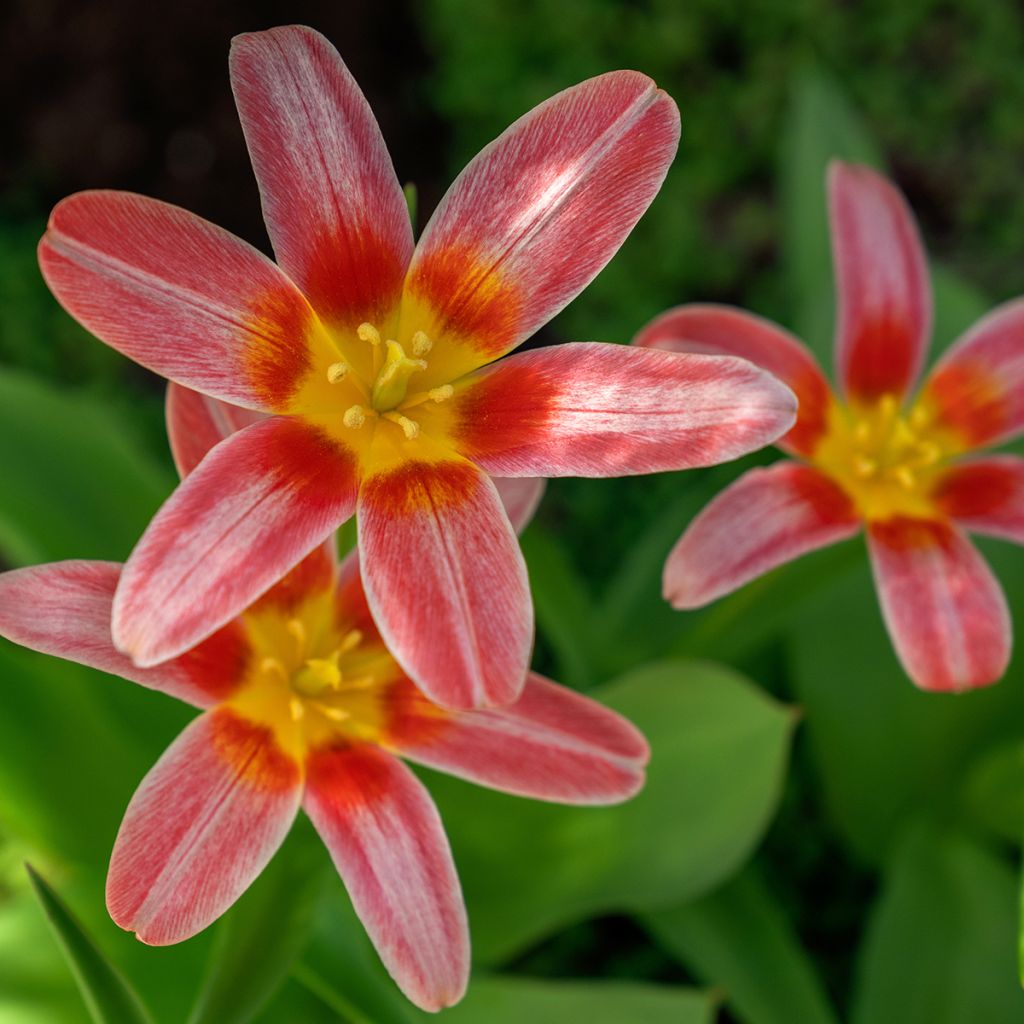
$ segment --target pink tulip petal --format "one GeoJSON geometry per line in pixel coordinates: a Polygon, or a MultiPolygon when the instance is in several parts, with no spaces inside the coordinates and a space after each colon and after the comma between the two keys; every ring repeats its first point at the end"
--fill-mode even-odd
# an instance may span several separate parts
{"type": "Polygon", "coordinates": [[[532,520],[546,489],[546,481],[542,478],[519,477],[494,478],[495,487],[511,523],[517,533],[522,533],[532,520]]]}
{"type": "Polygon", "coordinates": [[[926,381],[923,403],[935,413],[941,425],[955,430],[963,439],[966,446],[974,448],[1002,443],[1024,433],[1024,299],[1016,299],[1000,306],[984,317],[946,352],[926,381]]]}
{"type": "Polygon", "coordinates": [[[498,476],[617,476],[705,466],[731,460],[774,441],[793,425],[797,403],[792,393],[768,373],[743,360],[728,357],[680,354],[601,343],[574,343],[519,353],[472,375],[453,400],[455,415],[454,439],[464,455],[498,476]]]}
{"type": "Polygon", "coordinates": [[[525,682],[533,638],[532,604],[522,555],[493,483],[470,462],[406,463],[398,469],[368,477],[360,490],[358,512],[360,562],[369,605],[388,649],[420,688],[439,704],[460,708],[507,704],[517,698],[525,682]]]}
{"type": "Polygon", "coordinates": [[[884,177],[870,168],[834,161],[828,171],[828,190],[838,307],[836,346],[837,374],[847,396],[871,402],[887,392],[902,397],[912,388],[920,371],[930,339],[932,316],[932,296],[926,257],[914,217],[902,194],[884,177]]]}
{"type": "Polygon", "coordinates": [[[833,399],[830,387],[814,357],[798,339],[774,323],[744,311],[725,306],[692,304],[671,309],[657,317],[635,337],[634,345],[672,351],[741,357],[766,370],[787,385],[799,399],[797,423],[777,444],[782,449],[809,456],[827,427],[828,413],[833,399]]]}
{"type": "Polygon", "coordinates": [[[870,525],[868,534],[872,565],[886,623],[902,665],[914,683],[925,690],[956,691],[992,684],[1002,676],[1010,659],[1011,625],[1005,597],[990,568],[971,543],[953,526],[943,522],[899,518],[870,525]]]}
{"type": "Polygon", "coordinates": [[[304,807],[327,846],[355,908],[388,971],[408,998],[424,1010],[435,1011],[458,1002],[465,990],[469,971],[469,937],[464,905],[448,842],[435,806],[425,788],[401,762],[382,750],[363,745],[325,749],[311,754],[307,764],[308,781],[304,807]]]}
{"type": "Polygon", "coordinates": [[[264,215],[278,262],[304,292],[320,316],[328,322],[354,325],[364,320],[378,321],[397,305],[413,247],[412,230],[403,194],[375,119],[366,100],[334,47],[319,33],[298,25],[238,36],[233,40],[230,62],[233,89],[261,193],[264,215]]]}
{"type": "Polygon", "coordinates": [[[689,526],[668,557],[664,570],[663,587],[664,597],[677,609],[700,607],[775,568],[806,553],[854,536],[862,524],[849,497],[832,481],[812,467],[790,462],[780,462],[770,467],[749,471],[711,501],[689,526]]]}
{"type": "Polygon", "coordinates": [[[356,495],[355,457],[300,420],[276,417],[252,425],[220,444],[178,488],[155,517],[127,563],[114,601],[113,632],[115,645],[145,667],[177,656],[239,614],[353,513],[356,495]]]}
{"type": "Polygon", "coordinates": [[[225,403],[172,382],[167,389],[165,414],[169,443],[179,475],[183,478],[195,469],[212,447],[232,434],[264,418],[263,414],[225,403]]]}
{"type": "Polygon", "coordinates": [[[114,562],[68,561],[14,570],[0,575],[0,635],[27,648],[101,670],[204,708],[226,699],[243,679],[251,650],[244,631],[232,622],[180,657],[153,668],[139,669],[129,658],[117,651],[111,638],[111,608],[122,567],[114,562]]]}
{"type": "Polygon", "coordinates": [[[940,479],[932,496],[943,513],[956,521],[967,530],[1024,544],[1024,458],[1008,455],[973,460],[955,465],[940,479]]]}
{"type": "Polygon", "coordinates": [[[596,77],[557,94],[519,119],[465,168],[436,210],[417,247],[407,286],[409,297],[432,312],[435,322],[421,325],[434,340],[445,339],[451,379],[512,349],[566,306],[609,261],[657,194],[678,145],[679,121],[675,103],[647,77],[634,71],[617,71],[596,77]]]}
{"type": "Polygon", "coordinates": [[[642,788],[649,752],[645,739],[626,719],[596,702],[531,672],[522,695],[516,703],[500,709],[459,712],[443,716],[408,680],[396,685],[389,698],[391,718],[384,742],[403,756],[424,765],[499,790],[531,798],[573,804],[612,804],[628,799],[642,788]]]}
{"type": "Polygon", "coordinates": [[[311,369],[311,340],[322,331],[306,299],[269,259],[233,235],[179,208],[131,193],[96,191],[73,195],[57,204],[39,248],[40,266],[49,286],[68,312],[106,343],[154,372],[232,403],[252,408],[284,411],[311,369]]]}
{"type": "Polygon", "coordinates": [[[203,714],[185,729],[146,776],[129,804],[114,847],[107,882],[107,907],[114,922],[151,946],[177,943],[201,931],[226,911],[258,876],[286,836],[301,803],[301,767],[277,746],[269,731],[223,708],[203,714]]]}

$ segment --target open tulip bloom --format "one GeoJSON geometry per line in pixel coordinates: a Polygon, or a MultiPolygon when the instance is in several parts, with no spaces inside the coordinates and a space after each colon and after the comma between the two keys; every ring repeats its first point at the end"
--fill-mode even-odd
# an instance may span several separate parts
{"type": "Polygon", "coordinates": [[[801,554],[852,536],[864,525],[884,618],[903,666],[916,684],[928,690],[957,690],[993,683],[1005,672],[1011,648],[1011,627],[1004,595],[991,570],[965,534],[967,530],[1024,543],[1024,460],[1008,454],[977,457],[977,450],[1024,434],[1024,300],[1009,301],[984,317],[942,356],[915,397],[911,397],[930,342],[932,304],[926,259],[914,219],[902,195],[883,177],[868,168],[835,162],[828,173],[829,206],[838,299],[836,361],[843,397],[835,396],[810,352],[782,328],[739,310],[705,305],[682,306],[655,319],[635,340],[638,345],[677,351],[734,354],[751,360],[787,382],[800,399],[799,420],[778,446],[800,459],[749,472],[716,498],[690,525],[670,555],[664,570],[664,596],[680,609],[701,606],[801,554]]]}
{"type": "MultiPolygon", "coordinates": [[[[531,673],[517,703],[502,709],[450,711],[431,703],[398,666],[373,625],[354,554],[337,568],[332,540],[315,551],[237,618],[179,657],[143,670],[113,647],[109,616],[122,566],[107,562],[69,561],[0,574],[0,634],[18,643],[121,676],[204,709],[167,750],[134,793],[117,838],[108,874],[107,901],[112,919],[150,945],[180,942],[206,927],[235,902],[280,847],[301,805],[321,835],[381,958],[409,999],[432,1011],[460,999],[469,973],[469,945],[464,905],[446,837],[427,790],[395,755],[513,794],[572,804],[607,804],[627,799],[641,787],[649,750],[642,736],[625,719],[589,699],[531,673]]],[[[237,426],[236,411],[172,385],[169,425],[178,468],[189,472],[213,442],[237,426]]],[[[504,490],[510,515],[522,526],[538,494],[535,482],[517,482],[504,490]]]]}
{"type": "Polygon", "coordinates": [[[533,614],[522,555],[490,477],[611,476],[702,466],[728,460],[769,443],[792,425],[796,403],[788,389],[748,362],[593,343],[560,345],[500,359],[566,305],[610,259],[658,191],[677,146],[679,115],[672,100],[639,72],[610,72],[562,92],[525,115],[470,163],[444,197],[416,246],[401,188],[369,107],[334,48],[310,29],[291,27],[237,37],[232,47],[231,78],[278,264],[232,235],[180,209],[132,194],[89,191],[58,204],[39,250],[43,274],[65,308],[99,338],[150,369],[209,396],[269,414],[216,447],[159,512],[124,567],[113,603],[113,642],[143,668],[180,655],[229,621],[355,513],[366,598],[389,650],[422,691],[442,705],[464,708],[511,703],[523,688],[533,636],[533,614]]]}

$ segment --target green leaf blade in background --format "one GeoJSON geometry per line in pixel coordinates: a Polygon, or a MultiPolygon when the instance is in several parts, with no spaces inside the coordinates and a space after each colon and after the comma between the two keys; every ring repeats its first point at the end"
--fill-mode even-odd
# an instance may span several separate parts
{"type": "Polygon", "coordinates": [[[56,937],[64,952],[95,1024],[153,1024],[153,1020],[137,995],[119,971],[106,957],[52,888],[31,866],[26,865],[32,886],[56,937]]]}

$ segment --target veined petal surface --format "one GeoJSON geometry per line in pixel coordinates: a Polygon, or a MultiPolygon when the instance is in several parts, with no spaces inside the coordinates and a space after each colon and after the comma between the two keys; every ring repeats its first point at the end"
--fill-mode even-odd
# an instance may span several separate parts
{"type": "Polygon", "coordinates": [[[522,553],[492,481],[470,462],[455,459],[432,463],[411,463],[366,478],[360,490],[358,509],[359,555],[366,596],[383,639],[397,661],[423,691],[439,704],[457,708],[504,705],[518,698],[525,682],[533,637],[532,605],[522,553]]]}
{"type": "Polygon", "coordinates": [[[228,697],[242,680],[250,654],[249,642],[240,627],[232,622],[178,658],[144,670],[115,648],[111,636],[111,608],[123,567],[117,563],[75,560],[29,567],[0,574],[0,634],[15,643],[35,651],[59,657],[127,679],[199,707],[208,707],[228,697]]]}
{"type": "Polygon", "coordinates": [[[936,365],[925,384],[923,402],[934,413],[940,424],[957,432],[967,446],[973,448],[1002,443],[1024,433],[1024,299],[1019,298],[1003,304],[986,315],[947,351],[936,365]]]}
{"type": "Polygon", "coordinates": [[[221,401],[170,381],[166,394],[165,415],[168,438],[175,465],[181,478],[192,472],[210,450],[227,437],[264,418],[263,414],[221,401]]]}
{"type": "Polygon", "coordinates": [[[665,598],[677,609],[700,607],[771,570],[806,553],[855,535],[862,525],[851,500],[836,484],[812,467],[790,462],[781,462],[769,467],[751,470],[712,500],[693,521],[670,554],[664,569],[663,590],[665,598]]]}
{"type": "Polygon", "coordinates": [[[321,34],[300,25],[237,36],[233,41],[230,60],[232,86],[261,193],[264,215],[278,262],[299,286],[325,322],[354,326],[363,321],[378,321],[397,305],[413,247],[412,230],[403,194],[379,129],[367,101],[334,47],[321,34]]]}
{"type": "Polygon", "coordinates": [[[155,517],[127,562],[114,602],[113,631],[115,645],[144,667],[179,655],[239,614],[349,517],[355,508],[357,482],[354,456],[305,423],[287,417],[274,417],[250,426],[221,443],[176,490],[155,517]]]}
{"type": "Polygon", "coordinates": [[[257,409],[284,411],[311,368],[311,350],[322,343],[322,328],[306,299],[276,265],[242,240],[185,210],[145,197],[124,192],[96,191],[76,194],[57,204],[39,248],[40,267],[48,284],[66,310],[101,340],[154,372],[234,404],[257,409]]]}
{"type": "Polygon", "coordinates": [[[107,883],[107,907],[114,921],[149,945],[164,945],[182,941],[207,927],[230,907],[262,871],[286,835],[302,802],[302,767],[277,747],[269,731],[222,708],[204,713],[184,730],[143,780],[128,807],[114,846],[107,883]]]}
{"type": "Polygon", "coordinates": [[[630,798],[642,787],[649,751],[643,736],[626,719],[593,700],[531,672],[521,698],[513,704],[499,709],[458,712],[439,720],[436,709],[407,682],[392,698],[392,716],[385,742],[404,757],[427,766],[491,788],[531,798],[573,804],[611,804],[630,798]]]}
{"type": "Polygon", "coordinates": [[[327,846],[350,895],[354,907],[390,974],[405,994],[422,1009],[436,1011],[457,1002],[465,991],[469,970],[469,937],[464,905],[448,842],[436,809],[426,789],[396,757],[369,745],[323,749],[309,755],[304,807],[327,846]]]}
{"type": "Polygon", "coordinates": [[[618,476],[706,466],[730,460],[771,443],[793,425],[797,402],[787,387],[747,361],[729,357],[683,354],[601,343],[573,343],[516,354],[474,374],[458,387],[454,403],[453,438],[463,454],[498,476],[618,476]]]}
{"type": "Polygon", "coordinates": [[[933,494],[934,499],[941,510],[967,530],[1024,544],[1024,459],[1010,455],[973,459],[953,466],[940,480],[933,494]]]}
{"type": "Polygon", "coordinates": [[[679,142],[679,118],[675,103],[646,76],[630,70],[601,75],[561,92],[524,115],[477,156],[458,177],[428,223],[412,260],[403,308],[419,311],[424,329],[446,353],[444,363],[448,381],[512,349],[567,305],[598,273],[617,250],[658,192],[679,142]]]}
{"type": "Polygon", "coordinates": [[[774,323],[739,309],[711,304],[691,304],[670,309],[653,320],[634,339],[634,345],[684,352],[741,357],[766,370],[787,385],[799,400],[797,420],[790,432],[776,442],[780,448],[808,456],[827,427],[828,412],[832,399],[831,388],[813,355],[797,338],[774,323]]]}
{"type": "Polygon", "coordinates": [[[908,675],[922,690],[955,691],[992,684],[1002,676],[1010,659],[1011,627],[1006,601],[999,584],[979,552],[955,526],[939,521],[896,519],[868,526],[869,549],[883,614],[897,652],[908,675]]]}
{"type": "Polygon", "coordinates": [[[913,386],[921,369],[930,339],[932,320],[932,293],[925,252],[912,212],[901,193],[884,177],[870,168],[833,161],[829,169],[827,186],[838,305],[836,344],[836,374],[848,398],[870,402],[889,392],[902,398],[913,386]]]}

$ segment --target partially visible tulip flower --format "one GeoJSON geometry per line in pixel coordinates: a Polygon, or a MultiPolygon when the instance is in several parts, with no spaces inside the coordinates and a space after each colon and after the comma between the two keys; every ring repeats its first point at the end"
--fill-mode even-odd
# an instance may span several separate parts
{"type": "MultiPolygon", "coordinates": [[[[609,804],[629,798],[641,787],[649,750],[641,734],[624,719],[589,699],[531,673],[518,703],[500,710],[450,711],[433,704],[406,676],[381,640],[367,605],[354,555],[337,568],[331,542],[316,549],[242,615],[178,658],[144,670],[114,648],[110,638],[110,611],[122,567],[113,563],[73,560],[0,574],[0,634],[27,647],[111,672],[204,709],[148,773],[131,800],[115,844],[107,882],[107,903],[112,919],[150,945],[178,943],[208,926],[240,897],[282,843],[300,807],[305,809],[327,846],[357,911],[386,966],[408,998],[427,1011],[455,1003],[465,990],[469,966],[469,943],[464,904],[447,840],[429,793],[397,756],[512,794],[571,804],[609,804]]],[[[187,472],[205,453],[204,445],[240,425],[245,415],[198,395],[177,391],[169,404],[172,444],[179,466],[187,472]]],[[[510,506],[526,518],[539,486],[531,481],[510,490],[510,506]]]]}
{"type": "Polygon", "coordinates": [[[959,690],[991,684],[1004,674],[1011,650],[1011,625],[1003,592],[965,530],[1024,543],[1024,460],[1008,454],[977,457],[978,450],[1024,434],[1024,299],[1007,302],[984,317],[943,355],[915,396],[915,386],[931,339],[932,297],[925,255],[914,219],[902,195],[884,178],[869,168],[834,162],[828,173],[829,206],[838,298],[836,365],[843,394],[835,396],[808,349],[782,328],[737,309],[704,305],[680,306],[657,318],[636,337],[637,345],[674,351],[740,355],[771,371],[790,386],[801,401],[797,423],[778,445],[797,459],[749,472],[715,499],[690,525],[668,558],[664,575],[664,595],[676,608],[697,608],[801,554],[852,536],[864,526],[885,621],[904,669],[917,685],[928,690],[959,690]]]}
{"type": "Polygon", "coordinates": [[[614,71],[565,90],[526,114],[470,163],[444,197],[415,248],[403,194],[369,106],[334,48],[312,29],[289,27],[237,37],[231,52],[231,78],[278,264],[212,224],[172,206],[128,193],[88,191],[57,205],[39,250],[42,273],[65,308],[100,339],[157,373],[214,397],[269,414],[217,447],[159,512],[126,564],[113,605],[113,641],[141,668],[178,656],[228,622],[355,512],[367,602],[393,656],[427,696],[450,707],[498,706],[515,700],[524,685],[533,635],[533,618],[524,562],[490,476],[611,476],[704,466],[737,457],[773,440],[794,422],[793,395],[763,372],[740,360],[686,357],[597,343],[565,345],[503,358],[577,295],[610,259],[656,195],[678,144],[678,113],[672,100],[641,73],[614,71]]]}

